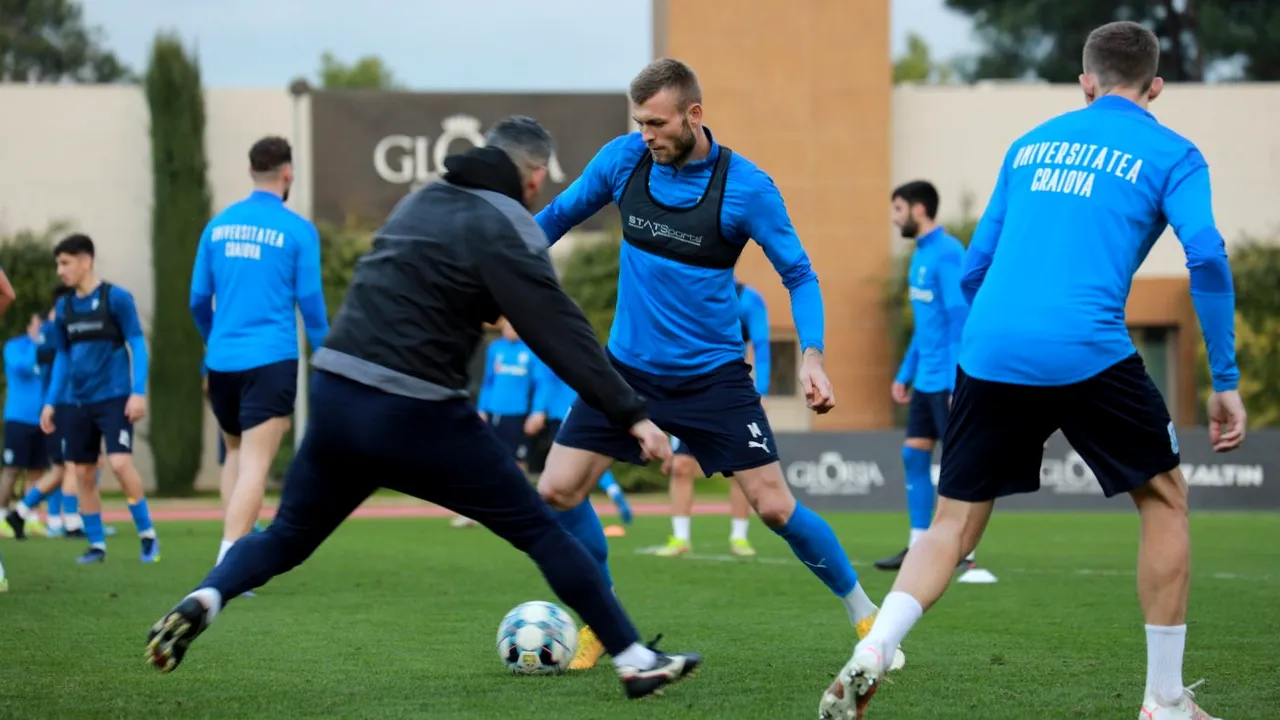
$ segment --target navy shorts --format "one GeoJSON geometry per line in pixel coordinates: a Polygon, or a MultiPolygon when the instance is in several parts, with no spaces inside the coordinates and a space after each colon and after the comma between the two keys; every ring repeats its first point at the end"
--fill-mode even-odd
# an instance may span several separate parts
{"type": "MultiPolygon", "coordinates": [[[[690,376],[659,376],[628,367],[613,359],[613,365],[625,381],[645,398],[649,415],[654,423],[686,444],[706,474],[725,474],[761,467],[778,461],[773,435],[747,363],[740,360],[727,363],[702,374],[690,376]]],[[[603,414],[587,405],[579,397],[565,419],[556,442],[563,445],[593,452],[636,464],[642,464],[639,445],[628,429],[612,425],[603,414]]]]}
{"type": "Polygon", "coordinates": [[[524,426],[527,415],[496,415],[489,417],[488,424],[495,433],[502,444],[517,462],[524,462],[528,454],[529,439],[524,432],[524,426]]]}
{"type": "Polygon", "coordinates": [[[47,469],[49,465],[45,435],[38,425],[9,421],[4,422],[4,432],[3,463],[5,467],[20,469],[47,469]]]}
{"type": "Polygon", "coordinates": [[[939,440],[944,436],[950,412],[949,403],[952,395],[949,391],[931,392],[913,391],[909,403],[906,437],[939,440]]]}
{"type": "Polygon", "coordinates": [[[55,423],[63,438],[63,455],[66,462],[82,465],[95,464],[99,458],[104,440],[107,454],[130,454],[132,450],[133,427],[125,415],[128,396],[93,403],[70,405],[60,405],[55,411],[55,423]]]}
{"type": "Polygon", "coordinates": [[[221,429],[229,435],[238,437],[246,430],[252,429],[271,419],[291,416],[294,411],[298,378],[298,360],[286,360],[241,371],[220,372],[210,369],[208,373],[208,385],[210,405],[221,429]]]}
{"type": "Polygon", "coordinates": [[[959,372],[951,410],[951,421],[944,437],[938,493],[944,497],[967,502],[984,502],[1010,495],[1038,491],[1044,443],[1058,429],[1095,474],[1106,497],[1137,490],[1159,474],[1174,470],[1180,463],[1176,433],[1162,395],[1147,374],[1141,357],[1135,354],[1087,380],[1067,386],[1028,386],[978,380],[959,372]]]}
{"type": "Polygon", "coordinates": [[[527,458],[528,470],[535,474],[541,473],[545,468],[546,459],[549,454],[551,446],[554,442],[558,434],[562,421],[549,419],[545,423],[543,430],[535,436],[528,439],[528,451],[527,458]]]}

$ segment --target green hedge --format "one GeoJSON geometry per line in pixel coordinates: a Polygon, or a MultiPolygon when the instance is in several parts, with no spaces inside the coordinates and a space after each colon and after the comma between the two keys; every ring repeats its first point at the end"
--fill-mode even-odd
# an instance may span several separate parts
{"type": "Polygon", "coordinates": [[[191,419],[203,416],[203,397],[200,372],[204,353],[203,342],[191,319],[188,303],[191,275],[201,235],[212,214],[204,145],[206,120],[199,65],[176,36],[162,33],[155,38],[145,78],[145,90],[151,117],[151,152],[153,176],[152,237],[155,297],[150,358],[149,442],[154,460],[157,493],[164,495],[192,495],[201,463],[204,427],[191,419]]]}
{"type": "MultiPolygon", "coordinates": [[[[0,237],[0,264],[15,290],[16,299],[0,320],[0,342],[23,335],[32,314],[46,316],[52,305],[52,293],[61,284],[56,275],[52,251],[53,244],[71,232],[69,225],[55,223],[42,232],[20,231],[10,236],[0,237]]],[[[6,390],[5,378],[0,376],[0,393],[6,390]]]]}

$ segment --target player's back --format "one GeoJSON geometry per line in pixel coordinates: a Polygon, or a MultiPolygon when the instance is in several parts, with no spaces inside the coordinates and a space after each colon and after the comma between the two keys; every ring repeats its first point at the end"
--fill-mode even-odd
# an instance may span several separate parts
{"type": "Polygon", "coordinates": [[[226,208],[211,220],[202,238],[200,252],[212,275],[215,309],[212,331],[208,339],[207,363],[211,369],[223,371],[240,370],[298,358],[296,311],[300,271],[314,273],[317,269],[304,268],[300,262],[307,247],[318,256],[318,234],[310,223],[286,207],[278,195],[256,190],[249,197],[226,208]]]}
{"type": "Polygon", "coordinates": [[[1125,325],[1124,311],[1133,276],[1168,223],[1162,207],[1174,171],[1181,177],[1189,162],[1204,164],[1193,144],[1159,124],[1152,115],[1127,99],[1104,96],[1088,107],[1052,119],[1023,136],[1008,150],[988,213],[1003,211],[1003,224],[984,279],[980,274],[982,259],[973,257],[983,228],[976,232],[964,280],[967,291],[981,281],[965,328],[960,363],[967,374],[986,380],[1037,385],[1066,385],[1092,376],[1136,352],[1125,325]]]}
{"type": "Polygon", "coordinates": [[[36,361],[36,345],[26,334],[10,339],[5,343],[3,356],[6,381],[6,389],[4,407],[4,419],[30,424],[38,423],[43,401],[44,388],[36,361]]]}

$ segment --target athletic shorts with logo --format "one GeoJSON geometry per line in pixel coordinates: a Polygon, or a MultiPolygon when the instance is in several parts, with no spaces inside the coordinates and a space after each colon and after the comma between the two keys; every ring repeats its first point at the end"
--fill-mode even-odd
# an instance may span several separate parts
{"type": "Polygon", "coordinates": [[[1176,469],[1180,463],[1176,433],[1164,399],[1146,371],[1141,357],[1135,354],[1086,380],[1066,386],[1032,386],[987,381],[970,377],[960,368],[951,408],[951,417],[944,436],[938,495],[966,502],[984,502],[1010,495],[1038,491],[1044,444],[1058,429],[1093,472],[1107,498],[1138,489],[1155,476],[1176,469]]]}
{"type": "Polygon", "coordinates": [[[104,441],[107,454],[132,454],[133,426],[125,414],[128,396],[124,396],[93,403],[59,405],[55,410],[55,423],[63,438],[63,454],[65,462],[77,464],[94,464],[98,461],[104,441]]]}
{"type": "MultiPolygon", "coordinates": [[[[645,399],[650,419],[662,429],[680,439],[708,475],[719,473],[726,475],[770,464],[778,460],[772,432],[746,361],[735,360],[701,374],[686,376],[661,376],[626,366],[611,357],[614,367],[628,384],[645,399]]],[[[559,444],[605,455],[634,464],[642,464],[639,445],[628,429],[612,425],[602,413],[590,407],[579,398],[568,413],[556,440],[559,444]]]]}

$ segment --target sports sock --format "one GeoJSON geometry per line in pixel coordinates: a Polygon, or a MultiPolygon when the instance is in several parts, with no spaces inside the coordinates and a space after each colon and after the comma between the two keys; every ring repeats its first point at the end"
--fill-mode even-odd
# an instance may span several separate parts
{"type": "Polygon", "coordinates": [[[106,546],[105,539],[105,530],[100,513],[85,513],[82,517],[84,528],[84,532],[91,547],[96,547],[105,550],[106,546]]]}
{"type": "Polygon", "coordinates": [[[83,520],[78,511],[79,503],[78,496],[74,494],[69,495],[64,495],[63,506],[63,515],[66,528],[68,532],[74,532],[83,529],[83,520]]]}
{"type": "Polygon", "coordinates": [[[128,507],[138,533],[139,537],[144,538],[155,538],[156,534],[150,518],[149,511],[146,498],[144,497],[135,502],[130,501],[128,507]]]}
{"type": "Polygon", "coordinates": [[[187,597],[194,598],[202,604],[206,610],[206,615],[205,619],[206,625],[212,622],[222,607],[222,597],[217,589],[206,587],[202,587],[190,593],[187,597]]]}
{"type": "Polygon", "coordinates": [[[731,521],[731,540],[746,540],[747,538],[749,523],[749,519],[743,518],[744,519],[734,518],[731,521]]]}
{"type": "Polygon", "coordinates": [[[908,548],[913,547],[918,540],[926,534],[927,530],[912,528],[910,531],[910,536],[908,548]]]}
{"type": "Polygon", "coordinates": [[[5,573],[4,569],[3,564],[4,563],[0,562],[0,580],[3,580],[5,577],[5,573]]]}
{"type": "Polygon", "coordinates": [[[62,529],[62,510],[64,497],[61,488],[57,486],[47,497],[47,514],[46,525],[52,530],[62,529]]]}
{"type": "Polygon", "coordinates": [[[657,662],[656,653],[651,649],[638,643],[633,643],[624,651],[613,657],[614,665],[626,665],[645,670],[651,669],[657,662]]]}
{"type": "Polygon", "coordinates": [[[605,579],[607,587],[612,588],[613,584],[608,566],[608,545],[602,524],[589,499],[583,501],[576,508],[558,513],[559,519],[564,528],[581,543],[598,566],[605,579]]]}
{"type": "Polygon", "coordinates": [[[877,651],[886,664],[891,662],[895,651],[917,621],[921,618],[923,611],[921,604],[910,594],[898,591],[888,593],[870,632],[862,641],[877,651]]]}
{"type": "Polygon", "coordinates": [[[850,593],[843,598],[850,621],[855,627],[877,614],[878,608],[866,594],[862,586],[858,583],[850,593]]]}
{"type": "Polygon", "coordinates": [[[15,508],[21,518],[27,520],[33,510],[37,508],[45,499],[46,495],[40,491],[38,487],[33,486],[24,496],[19,502],[15,508]]]}
{"type": "Polygon", "coordinates": [[[1175,704],[1181,697],[1184,691],[1182,680],[1182,668],[1186,635],[1186,624],[1175,626],[1145,626],[1147,641],[1147,671],[1146,692],[1160,704],[1166,706],[1175,704]]]}
{"type": "Polygon", "coordinates": [[[606,470],[598,482],[598,487],[609,495],[612,500],[622,494],[622,490],[620,486],[617,482],[611,471],[606,470]]]}
{"type": "Polygon", "coordinates": [[[821,517],[797,502],[796,508],[788,522],[781,527],[771,528],[789,544],[793,552],[837,597],[844,598],[850,594],[857,585],[857,574],[831,528],[821,517]]]}
{"type": "Polygon", "coordinates": [[[223,538],[215,565],[221,564],[226,554],[234,544],[234,541],[229,541],[223,538]]]}
{"type": "Polygon", "coordinates": [[[927,530],[931,523],[934,506],[935,490],[932,483],[931,468],[932,453],[914,448],[904,446],[902,452],[905,474],[905,485],[909,519],[912,530],[927,530]]]}
{"type": "Polygon", "coordinates": [[[673,516],[672,520],[673,536],[679,540],[687,542],[691,539],[691,518],[687,516],[673,516]]]}

